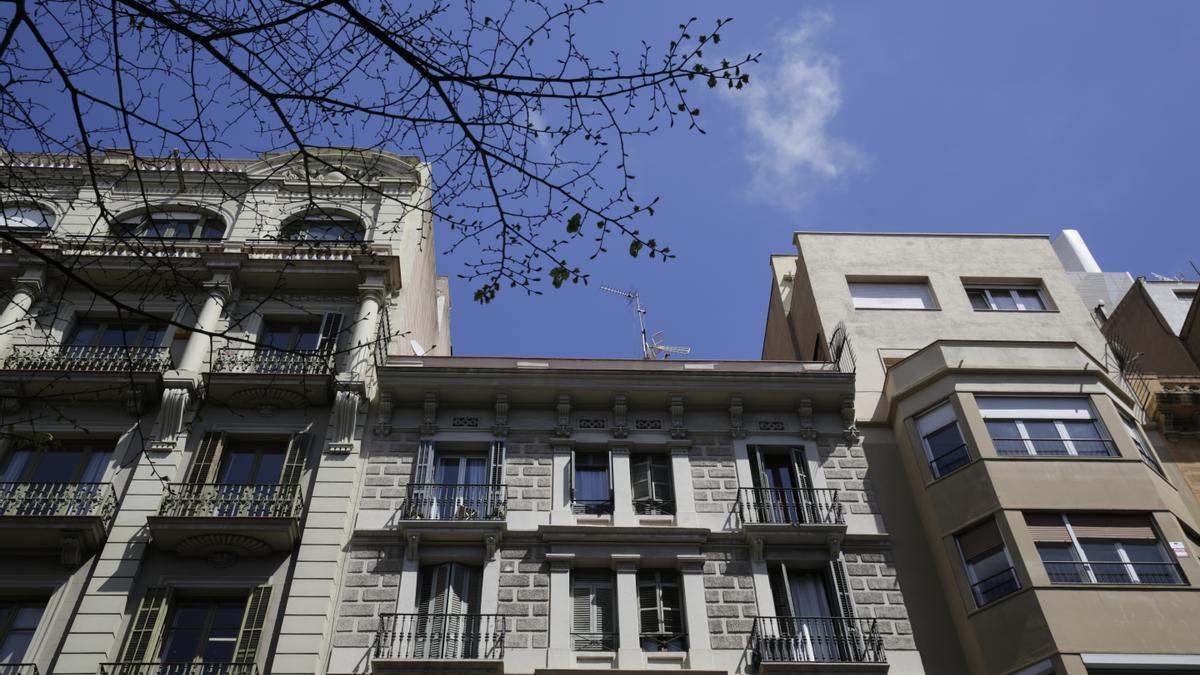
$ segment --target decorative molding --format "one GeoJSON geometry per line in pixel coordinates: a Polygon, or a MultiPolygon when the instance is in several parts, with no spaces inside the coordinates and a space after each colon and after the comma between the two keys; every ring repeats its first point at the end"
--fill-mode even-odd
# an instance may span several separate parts
{"type": "Polygon", "coordinates": [[[799,435],[803,438],[809,440],[815,440],[817,433],[814,426],[812,398],[801,398],[797,412],[800,422],[800,426],[799,435]]]}
{"type": "Polygon", "coordinates": [[[564,438],[570,437],[572,433],[570,422],[571,398],[569,395],[560,395],[557,397],[556,410],[556,417],[557,423],[553,432],[554,437],[564,438]]]}
{"type": "Polygon", "coordinates": [[[485,556],[485,560],[490,560],[494,559],[498,545],[498,541],[499,539],[497,534],[484,534],[485,556]]]}
{"type": "Polygon", "coordinates": [[[699,574],[704,572],[704,565],[707,559],[703,554],[681,554],[676,556],[676,564],[679,571],[684,574],[699,574]]]}
{"type": "Polygon", "coordinates": [[[610,432],[612,437],[620,439],[627,437],[629,432],[627,418],[628,408],[627,395],[623,393],[618,393],[614,395],[613,409],[612,409],[614,425],[610,432]]]}
{"type": "Polygon", "coordinates": [[[358,410],[362,397],[358,391],[350,389],[343,389],[336,392],[333,409],[333,437],[327,445],[328,452],[335,454],[347,454],[353,450],[354,433],[357,425],[358,410]]]}
{"type": "Polygon", "coordinates": [[[406,534],[405,558],[409,560],[419,560],[419,549],[421,536],[419,532],[410,532],[406,534]]]}
{"type": "Polygon", "coordinates": [[[421,436],[432,436],[438,431],[437,420],[437,412],[438,404],[436,392],[425,392],[423,400],[423,405],[422,422],[419,429],[421,436]]]}
{"type": "Polygon", "coordinates": [[[228,533],[215,533],[192,536],[180,542],[176,548],[176,554],[183,556],[212,556],[219,553],[233,554],[242,557],[251,557],[267,555],[271,550],[269,545],[258,539],[244,535],[228,533]]]}
{"type": "Polygon", "coordinates": [[[744,417],[743,397],[739,395],[730,397],[729,404],[730,432],[731,437],[735,439],[744,439],[747,435],[747,431],[744,427],[744,417]]]}
{"type": "Polygon", "coordinates": [[[455,428],[478,428],[480,420],[478,416],[453,416],[451,420],[451,426],[455,428]]]}
{"type": "Polygon", "coordinates": [[[145,412],[145,404],[146,392],[144,387],[140,386],[131,386],[127,392],[126,397],[126,409],[129,415],[135,417],[141,417],[145,412]]]}
{"type": "Polygon", "coordinates": [[[374,430],[375,434],[386,437],[392,433],[392,426],[391,421],[393,410],[393,400],[390,392],[381,392],[377,406],[377,412],[374,430]]]}
{"type": "Polygon", "coordinates": [[[506,437],[510,430],[508,422],[509,406],[509,397],[507,393],[496,393],[494,400],[494,423],[492,426],[492,432],[495,437],[506,437]]]}
{"type": "Polygon", "coordinates": [[[606,418],[579,418],[576,422],[577,428],[581,430],[602,430],[608,427],[606,418]]]}
{"type": "Polygon", "coordinates": [[[77,567],[82,563],[83,557],[83,543],[81,534],[74,532],[68,532],[61,535],[60,546],[60,560],[63,566],[72,568],[77,567]]]}
{"type": "Polygon", "coordinates": [[[9,387],[0,388],[0,411],[7,413],[16,413],[21,407],[21,399],[17,387],[9,387]]]}
{"type": "Polygon", "coordinates": [[[680,393],[670,395],[670,404],[669,408],[671,419],[670,437],[676,439],[686,438],[688,432],[684,426],[684,395],[680,393]]]}
{"type": "Polygon", "coordinates": [[[786,424],[781,420],[757,420],[757,430],[760,432],[782,432],[786,431],[786,424]]]}
{"type": "Polygon", "coordinates": [[[560,573],[569,572],[574,563],[575,554],[571,553],[546,553],[545,558],[548,562],[551,573],[560,573]]]}
{"type": "Polygon", "coordinates": [[[828,535],[828,542],[829,554],[831,559],[836,559],[840,554],[843,542],[843,535],[834,533],[828,535]]]}
{"type": "Polygon", "coordinates": [[[170,452],[176,448],[180,437],[183,432],[184,414],[189,405],[191,396],[189,390],[185,388],[168,387],[164,389],[157,422],[158,431],[157,438],[151,441],[150,450],[158,452],[170,452]]]}
{"type": "Polygon", "coordinates": [[[750,539],[751,559],[754,562],[764,562],[764,537],[753,537],[750,539]]]}
{"type": "Polygon", "coordinates": [[[662,419],[656,418],[637,418],[634,422],[634,429],[637,431],[660,431],[664,429],[664,424],[662,419]]]}
{"type": "Polygon", "coordinates": [[[612,553],[610,556],[612,567],[616,572],[620,573],[625,572],[625,573],[636,572],[637,568],[642,556],[638,554],[612,553]]]}
{"type": "Polygon", "coordinates": [[[303,394],[277,387],[252,387],[235,392],[229,396],[229,403],[232,407],[261,409],[266,408],[282,409],[305,408],[308,403],[306,398],[303,394]]]}
{"type": "Polygon", "coordinates": [[[846,442],[850,444],[855,444],[861,439],[861,435],[858,430],[855,424],[855,401],[853,396],[844,397],[841,409],[844,427],[843,432],[843,436],[846,442]]]}

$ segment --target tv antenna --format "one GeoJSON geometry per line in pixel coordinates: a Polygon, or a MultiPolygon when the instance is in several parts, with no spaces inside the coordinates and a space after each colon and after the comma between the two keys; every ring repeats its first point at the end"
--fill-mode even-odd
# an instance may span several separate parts
{"type": "Polygon", "coordinates": [[[687,355],[691,352],[691,347],[680,347],[664,345],[662,341],[663,331],[658,331],[649,336],[646,329],[645,320],[646,309],[640,304],[640,295],[635,291],[628,291],[605,286],[600,286],[601,290],[625,298],[634,309],[639,322],[640,334],[644,360],[668,359],[673,355],[687,355]]]}

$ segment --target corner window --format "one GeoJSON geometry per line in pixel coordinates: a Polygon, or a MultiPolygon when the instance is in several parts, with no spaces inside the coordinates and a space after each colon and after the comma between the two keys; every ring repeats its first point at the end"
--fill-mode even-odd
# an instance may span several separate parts
{"type": "Polygon", "coordinates": [[[30,205],[14,205],[0,208],[0,226],[12,233],[40,235],[50,232],[53,228],[56,221],[56,215],[38,206],[30,205]]]}
{"type": "Polygon", "coordinates": [[[981,607],[1019,590],[1020,585],[999,530],[993,518],[959,534],[955,537],[977,606],[981,607]]]}
{"type": "Polygon", "coordinates": [[[996,287],[983,287],[967,286],[966,291],[973,308],[977,311],[1046,311],[1048,307],[1043,291],[1039,287],[1031,286],[996,287]]]}
{"type": "Polygon", "coordinates": [[[852,281],[848,282],[855,309],[937,309],[927,281],[911,282],[878,282],[852,281]]]}
{"type": "Polygon", "coordinates": [[[114,232],[117,236],[153,239],[174,239],[178,240],[195,239],[218,240],[224,237],[226,227],[220,218],[198,212],[197,211],[153,211],[123,218],[118,221],[114,232]]]}
{"type": "Polygon", "coordinates": [[[1157,535],[1148,516],[1121,514],[1050,514],[1026,513],[1025,520],[1052,584],[1155,584],[1178,585],[1185,583],[1179,569],[1157,535]]]}
{"type": "Polygon", "coordinates": [[[976,400],[998,453],[1003,456],[1116,456],[1115,445],[1085,398],[1044,398],[980,397],[976,400]]]}
{"type": "Polygon", "coordinates": [[[917,418],[916,425],[933,477],[939,478],[969,463],[971,459],[965,442],[956,420],[953,408],[948,402],[917,418]]]}
{"type": "Polygon", "coordinates": [[[1138,451],[1143,461],[1157,473],[1163,475],[1162,467],[1154,455],[1150,445],[1137,423],[1130,417],[1123,412],[1120,412],[1123,423],[1130,437],[1138,451]]]}
{"type": "Polygon", "coordinates": [[[364,231],[362,225],[357,219],[341,216],[314,214],[310,214],[291,221],[282,228],[280,239],[295,241],[310,241],[321,242],[344,241],[358,242],[364,240],[364,231]]]}

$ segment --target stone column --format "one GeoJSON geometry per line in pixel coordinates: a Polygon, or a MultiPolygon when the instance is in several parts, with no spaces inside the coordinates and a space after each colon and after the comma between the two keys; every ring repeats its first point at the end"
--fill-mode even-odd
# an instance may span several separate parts
{"type": "Polygon", "coordinates": [[[560,439],[553,441],[552,478],[552,498],[550,518],[551,525],[568,525],[574,523],[574,517],[571,510],[571,497],[570,493],[571,477],[570,472],[574,469],[570,465],[572,446],[570,441],[560,439]]]}
{"type": "Polygon", "coordinates": [[[384,303],[385,287],[380,279],[373,279],[359,285],[359,308],[352,331],[349,358],[345,369],[354,379],[365,380],[372,363],[372,353],[377,339],[381,313],[384,303]]]}
{"type": "Polygon", "coordinates": [[[633,526],[637,524],[636,515],[633,509],[633,499],[630,468],[630,447],[626,445],[610,445],[613,492],[613,526],[633,526]]]}
{"type": "Polygon", "coordinates": [[[636,572],[641,556],[637,554],[612,554],[611,559],[616,575],[616,598],[617,622],[619,637],[617,659],[617,669],[637,670],[643,668],[643,660],[640,642],[640,628],[636,572]]]}
{"type": "Polygon", "coordinates": [[[671,441],[670,446],[671,467],[676,513],[676,525],[682,527],[693,527],[698,525],[692,476],[690,464],[690,441],[683,442],[671,441]]]}
{"type": "Polygon", "coordinates": [[[36,297],[43,287],[45,273],[43,268],[35,268],[26,271],[13,280],[10,299],[8,303],[0,314],[0,362],[8,356],[8,351],[16,334],[24,323],[35,301],[36,297]]]}
{"type": "Polygon", "coordinates": [[[683,595],[684,617],[687,634],[689,658],[688,669],[712,668],[712,653],[703,576],[705,555],[680,555],[676,558],[680,573],[681,589],[683,595]]]}
{"type": "Polygon", "coordinates": [[[198,373],[203,370],[205,361],[211,350],[211,333],[217,330],[219,321],[225,306],[232,294],[231,279],[227,273],[216,274],[206,285],[208,296],[195,322],[194,329],[189,338],[183,354],[176,370],[188,373],[198,373]]]}
{"type": "Polygon", "coordinates": [[[569,668],[572,664],[571,628],[573,623],[573,614],[570,579],[570,573],[575,554],[563,553],[549,553],[545,556],[549,564],[549,583],[550,599],[548,668],[569,668]]]}

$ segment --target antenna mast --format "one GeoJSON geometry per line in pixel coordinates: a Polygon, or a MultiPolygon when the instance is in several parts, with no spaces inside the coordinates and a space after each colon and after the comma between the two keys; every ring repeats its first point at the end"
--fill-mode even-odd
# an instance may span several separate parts
{"type": "Polygon", "coordinates": [[[648,360],[664,359],[669,358],[672,354],[681,355],[686,355],[690,353],[690,347],[675,347],[662,344],[662,331],[655,332],[652,336],[648,336],[645,321],[646,310],[640,303],[640,295],[635,291],[628,291],[601,285],[601,290],[625,298],[634,309],[638,319],[639,325],[643,359],[648,360]]]}

